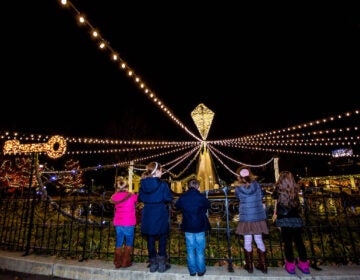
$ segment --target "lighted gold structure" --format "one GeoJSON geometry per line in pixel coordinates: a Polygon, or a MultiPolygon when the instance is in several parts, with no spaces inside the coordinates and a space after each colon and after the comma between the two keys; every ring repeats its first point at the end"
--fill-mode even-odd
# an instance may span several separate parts
{"type": "Polygon", "coordinates": [[[199,156],[199,160],[198,160],[196,177],[200,182],[200,190],[202,191],[211,190],[219,187],[217,178],[214,167],[213,166],[213,162],[211,156],[211,155],[208,150],[205,141],[203,144],[202,150],[199,156]]]}
{"type": "Polygon", "coordinates": [[[191,116],[198,130],[201,135],[203,140],[206,140],[214,117],[215,113],[205,106],[205,105],[201,103],[191,112],[191,116]]]}
{"type": "Polygon", "coordinates": [[[58,158],[65,154],[67,145],[65,139],[61,136],[56,135],[49,138],[48,142],[42,143],[20,144],[20,140],[9,140],[5,142],[3,149],[3,154],[26,154],[31,153],[44,152],[51,158],[58,158]]]}
{"type": "Polygon", "coordinates": [[[191,112],[191,116],[199,131],[202,137],[203,141],[197,167],[196,176],[200,183],[200,191],[210,190],[218,187],[218,182],[217,177],[215,171],[213,167],[213,162],[205,141],[206,140],[215,114],[211,110],[201,103],[191,112]]]}

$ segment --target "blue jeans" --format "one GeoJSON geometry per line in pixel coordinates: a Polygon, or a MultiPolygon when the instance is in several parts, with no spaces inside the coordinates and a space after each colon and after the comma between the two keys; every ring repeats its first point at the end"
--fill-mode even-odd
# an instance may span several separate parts
{"type": "Polygon", "coordinates": [[[205,232],[193,233],[185,232],[186,245],[187,251],[187,263],[188,269],[190,274],[193,274],[197,272],[204,272],[206,271],[205,260],[205,247],[206,243],[205,236],[205,232]]]}
{"type": "Polygon", "coordinates": [[[126,246],[130,246],[133,247],[134,241],[134,236],[135,226],[115,226],[116,236],[116,248],[118,248],[122,247],[124,242],[124,237],[126,246]]]}

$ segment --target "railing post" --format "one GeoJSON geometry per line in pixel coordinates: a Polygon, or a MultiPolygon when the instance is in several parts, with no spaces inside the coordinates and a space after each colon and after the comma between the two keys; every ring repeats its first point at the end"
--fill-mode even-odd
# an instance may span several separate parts
{"type": "Polygon", "coordinates": [[[312,234],[310,226],[310,218],[309,220],[310,210],[308,204],[308,197],[305,193],[304,195],[304,190],[302,191],[303,195],[303,199],[304,205],[303,204],[304,209],[305,223],[304,229],[305,228],[308,235],[309,240],[310,244],[310,248],[312,256],[312,262],[310,263],[311,267],[315,269],[316,270],[323,270],[317,266],[317,261],[314,247],[314,243],[312,234]]]}
{"type": "MultiPolygon", "coordinates": [[[[35,204],[36,196],[36,190],[34,190],[32,197],[31,206],[31,210],[30,215],[28,232],[27,237],[27,242],[26,244],[24,256],[25,256],[29,255],[31,239],[32,231],[33,227],[34,213],[35,204]]],[[[29,182],[29,192],[31,195],[31,191],[33,179],[34,170],[35,162],[35,157],[36,157],[35,153],[32,153],[31,160],[31,166],[29,182]]],[[[29,196],[29,200],[30,198],[32,196],[29,196]]]]}
{"type": "Polygon", "coordinates": [[[226,185],[223,189],[223,190],[225,197],[225,202],[226,220],[226,232],[228,247],[228,271],[230,272],[234,272],[232,261],[231,246],[230,232],[229,215],[229,211],[228,194],[228,190],[229,190],[227,186],[226,185]]]}
{"type": "MultiPolygon", "coordinates": [[[[88,225],[88,219],[90,207],[90,199],[91,193],[93,188],[92,188],[94,183],[94,179],[91,179],[91,184],[88,189],[88,198],[87,205],[84,207],[85,211],[85,224],[84,233],[83,246],[83,250],[82,257],[79,261],[81,262],[85,260],[86,248],[87,241],[88,225]]],[[[91,251],[91,248],[90,249],[91,251]]]]}

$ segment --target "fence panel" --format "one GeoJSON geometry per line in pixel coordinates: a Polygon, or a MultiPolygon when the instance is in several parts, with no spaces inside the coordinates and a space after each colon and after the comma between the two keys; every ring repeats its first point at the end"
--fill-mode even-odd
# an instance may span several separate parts
{"type": "MultiPolygon", "coordinates": [[[[114,255],[115,241],[116,237],[112,221],[114,209],[112,204],[108,202],[109,197],[92,193],[63,194],[57,197],[49,197],[31,190],[18,193],[0,193],[0,245],[3,250],[23,251],[27,254],[34,253],[52,255],[64,258],[77,259],[81,261],[85,259],[95,259],[112,260],[114,255]]],[[[305,224],[304,231],[304,241],[312,264],[343,263],[341,264],[354,263],[359,264],[360,232],[360,201],[358,196],[341,193],[322,192],[302,194],[302,212],[305,224]]],[[[229,271],[238,266],[243,266],[244,262],[243,238],[235,234],[238,218],[238,209],[239,201],[234,197],[232,186],[224,189],[205,192],[211,202],[211,208],[208,213],[212,228],[207,234],[206,264],[210,266],[228,266],[229,271]]],[[[269,266],[282,266],[284,258],[279,229],[272,224],[273,201],[267,193],[263,202],[267,213],[270,234],[263,237],[267,250],[267,259],[269,266]]],[[[184,234],[180,229],[181,213],[177,211],[172,203],[169,207],[171,222],[171,228],[168,245],[168,252],[171,263],[186,265],[186,250],[184,234]]],[[[141,236],[139,224],[136,228],[133,256],[134,262],[147,262],[146,238],[141,236]]]]}

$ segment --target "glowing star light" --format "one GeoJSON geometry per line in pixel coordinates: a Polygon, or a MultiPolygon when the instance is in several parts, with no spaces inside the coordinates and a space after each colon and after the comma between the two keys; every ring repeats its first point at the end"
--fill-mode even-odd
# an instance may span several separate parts
{"type": "Polygon", "coordinates": [[[206,140],[214,117],[215,113],[208,108],[203,104],[201,103],[191,112],[191,116],[193,120],[197,127],[197,128],[201,135],[203,140],[206,140]]]}

